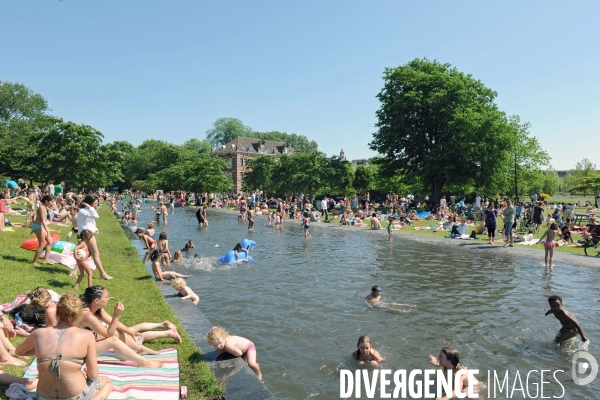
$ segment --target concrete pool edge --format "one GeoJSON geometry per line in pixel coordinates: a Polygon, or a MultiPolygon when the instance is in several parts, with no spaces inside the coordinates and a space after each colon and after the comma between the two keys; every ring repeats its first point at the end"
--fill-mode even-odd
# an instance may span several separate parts
{"type": "MultiPolygon", "coordinates": [[[[202,352],[201,357],[208,365],[214,375],[225,388],[224,400],[241,400],[246,399],[251,400],[276,399],[266,386],[247,365],[242,359],[238,357],[222,361],[216,361],[216,353],[213,346],[206,343],[205,338],[213,325],[200,309],[190,301],[182,301],[174,295],[174,290],[169,283],[167,284],[156,283],[163,296],[165,301],[170,307],[189,337],[202,352]]],[[[136,240],[131,234],[130,230],[125,229],[126,225],[121,224],[121,228],[131,243],[136,240]]],[[[149,274],[152,272],[146,267],[149,274]]]]}
{"type": "Polygon", "coordinates": [[[216,361],[216,354],[214,348],[205,341],[206,335],[213,325],[199,308],[190,301],[182,301],[174,295],[174,289],[169,285],[159,285],[158,286],[167,302],[186,331],[188,335],[202,352],[202,359],[208,363],[211,370],[220,381],[226,379],[225,392],[224,398],[228,400],[255,399],[276,399],[261,380],[254,373],[240,357],[222,361],[216,361]],[[232,375],[226,378],[228,374],[232,375]]]}

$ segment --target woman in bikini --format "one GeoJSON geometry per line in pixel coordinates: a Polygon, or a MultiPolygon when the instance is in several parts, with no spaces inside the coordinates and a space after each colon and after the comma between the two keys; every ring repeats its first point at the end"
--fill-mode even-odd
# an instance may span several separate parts
{"type": "Polygon", "coordinates": [[[85,293],[80,296],[82,303],[82,313],[80,319],[74,325],[80,328],[85,329],[93,332],[96,342],[96,354],[101,355],[112,348],[120,358],[138,363],[138,367],[149,368],[161,368],[163,363],[145,358],[142,355],[151,354],[158,354],[158,352],[149,349],[142,345],[137,343],[136,333],[122,324],[118,320],[124,308],[123,304],[119,301],[115,306],[112,318],[103,308],[109,300],[107,291],[102,286],[93,286],[86,289],[85,293]],[[122,325],[127,331],[127,335],[120,331],[122,325]]]}
{"type": "Polygon", "coordinates": [[[35,218],[31,227],[31,231],[35,233],[39,243],[39,246],[36,250],[32,263],[34,266],[38,266],[38,260],[43,252],[45,249],[44,264],[49,264],[51,263],[49,258],[51,253],[51,248],[52,244],[49,231],[47,224],[48,220],[48,208],[52,206],[54,202],[54,198],[50,195],[47,195],[42,198],[41,203],[35,214],[35,218]]]}
{"type": "Polygon", "coordinates": [[[98,400],[106,399],[113,389],[113,384],[109,378],[98,376],[98,370],[96,348],[96,344],[93,333],[74,327],[73,323],[80,317],[82,311],[80,299],[75,294],[67,294],[61,297],[56,307],[57,325],[36,330],[23,342],[16,349],[17,354],[24,356],[35,355],[38,361],[37,367],[39,374],[39,379],[37,387],[37,400],[47,400],[59,398],[63,399],[98,400]],[[82,364],[86,366],[85,375],[81,371],[82,364]]]}
{"type": "Polygon", "coordinates": [[[359,364],[377,364],[382,361],[386,359],[382,357],[377,350],[373,349],[370,338],[367,335],[359,337],[357,344],[357,349],[352,352],[352,357],[357,360],[359,364]]]}

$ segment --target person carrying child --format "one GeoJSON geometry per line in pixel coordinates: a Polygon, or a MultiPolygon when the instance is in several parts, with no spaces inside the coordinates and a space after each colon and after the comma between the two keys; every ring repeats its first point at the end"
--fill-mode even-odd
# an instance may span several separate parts
{"type": "Polygon", "coordinates": [[[214,346],[217,356],[219,356],[224,353],[228,353],[236,357],[241,357],[255,373],[260,380],[262,380],[262,374],[259,365],[256,361],[257,355],[256,347],[253,342],[248,339],[238,336],[231,336],[223,328],[216,326],[209,331],[207,337],[207,343],[214,346]]]}
{"type": "Polygon", "coordinates": [[[357,344],[357,349],[353,351],[352,356],[354,359],[358,361],[358,364],[372,364],[376,365],[381,362],[386,360],[379,353],[379,352],[372,347],[371,339],[365,335],[359,337],[357,344]]]}
{"type": "Polygon", "coordinates": [[[548,298],[550,309],[545,314],[545,316],[552,314],[558,319],[562,326],[561,328],[555,337],[554,341],[560,345],[561,345],[566,341],[571,339],[579,334],[583,342],[587,342],[589,341],[585,335],[576,317],[571,313],[563,308],[562,303],[562,298],[558,296],[554,295],[548,298]]]}
{"type": "Polygon", "coordinates": [[[193,304],[196,305],[199,303],[200,299],[198,295],[194,293],[194,291],[188,287],[186,281],[181,278],[176,278],[172,284],[173,288],[177,291],[175,295],[181,298],[179,300],[184,300],[188,299],[192,300],[193,304]]]}
{"type": "MultiPolygon", "coordinates": [[[[74,287],[75,291],[79,289],[79,285],[81,282],[85,274],[87,274],[88,287],[93,286],[93,277],[91,268],[88,262],[89,256],[89,251],[87,245],[87,243],[93,235],[90,230],[84,229],[79,236],[80,242],[75,248],[73,253],[75,257],[77,266],[78,266],[79,274],[77,281],[74,287]]],[[[73,274],[74,272],[69,276],[74,276],[73,274]]]]}

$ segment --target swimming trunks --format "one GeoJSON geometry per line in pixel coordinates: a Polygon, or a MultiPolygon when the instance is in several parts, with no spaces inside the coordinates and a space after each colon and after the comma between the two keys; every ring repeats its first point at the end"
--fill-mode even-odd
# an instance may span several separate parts
{"type": "Polygon", "coordinates": [[[73,233],[78,234],[78,227],[73,227],[71,230],[73,233]]]}
{"type": "Polygon", "coordinates": [[[310,225],[311,224],[305,224],[305,229],[309,229],[310,225]]]}
{"type": "Polygon", "coordinates": [[[553,241],[548,241],[544,242],[544,245],[546,249],[550,249],[555,247],[555,242],[553,241]]]}
{"type": "Polygon", "coordinates": [[[576,336],[580,334],[577,328],[566,328],[562,327],[556,335],[554,341],[558,343],[560,341],[560,337],[566,332],[570,332],[573,336],[576,336]]]}
{"type": "Polygon", "coordinates": [[[33,223],[31,227],[31,231],[35,231],[40,230],[44,227],[41,225],[33,223]]]}

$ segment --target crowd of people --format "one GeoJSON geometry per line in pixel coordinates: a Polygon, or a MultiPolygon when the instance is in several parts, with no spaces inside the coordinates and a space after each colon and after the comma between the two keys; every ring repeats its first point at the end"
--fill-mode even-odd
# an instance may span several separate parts
{"type": "MultiPolygon", "coordinates": [[[[93,284],[93,273],[88,261],[93,260],[103,279],[112,279],[102,265],[96,239],[99,233],[96,225],[98,201],[103,197],[112,212],[117,213],[119,200],[123,202],[121,223],[137,225],[139,213],[146,204],[139,194],[117,195],[76,193],[61,184],[30,188],[18,181],[16,188],[7,185],[7,190],[0,194],[0,212],[24,215],[27,219],[24,225],[36,234],[39,244],[32,263],[36,264],[45,250],[44,263],[49,263],[51,244],[49,223],[69,223],[73,226],[68,236],[76,235],[78,243],[74,251],[79,275],[75,286],[77,290],[87,274],[87,287],[81,296],[66,294],[62,296],[43,287],[35,288],[9,310],[14,317],[12,321],[3,313],[0,318],[2,324],[0,358],[3,363],[25,365],[18,357],[36,355],[40,369],[39,380],[20,378],[4,373],[0,374],[0,384],[18,383],[29,389],[37,387],[39,398],[67,398],[80,395],[82,399],[105,398],[112,389],[112,383],[98,374],[96,357],[111,348],[123,359],[135,362],[140,366],[161,367],[159,363],[146,359],[142,355],[157,353],[142,344],[147,341],[159,338],[170,338],[181,343],[176,327],[168,321],[157,323],[142,323],[128,328],[118,320],[125,307],[117,301],[111,316],[106,310],[110,297],[106,288],[93,284]],[[22,200],[28,207],[23,213],[5,208],[22,200]],[[17,335],[26,336],[26,340],[15,349],[8,339],[17,335]],[[86,376],[78,372],[84,362],[86,366],[86,376]],[[67,341],[78,345],[65,347],[67,341]],[[67,379],[76,384],[66,386],[67,379]]],[[[463,198],[451,205],[444,196],[436,206],[426,198],[423,204],[415,201],[414,196],[387,195],[384,201],[372,203],[369,193],[338,199],[324,197],[316,206],[305,196],[263,199],[255,195],[230,197],[211,194],[189,194],[182,191],[152,195],[159,204],[151,206],[156,216],[144,229],[138,228],[135,233],[147,249],[146,257],[152,264],[152,271],[157,281],[171,280],[176,295],[197,305],[201,299],[185,282],[191,276],[164,269],[172,262],[182,262],[182,254],[194,249],[193,241],[189,240],[182,249],[171,254],[166,232],[161,232],[156,240],[155,224],[168,224],[168,214],[174,212],[176,205],[196,204],[196,216],[201,227],[208,227],[207,208],[232,206],[238,213],[238,220],[252,230],[256,217],[265,217],[269,226],[282,229],[285,220],[299,220],[305,236],[309,239],[311,223],[339,219],[341,225],[360,227],[367,223],[372,230],[383,229],[381,221],[387,220],[388,240],[393,241],[393,230],[403,228],[421,219],[437,220],[439,230],[450,230],[450,237],[464,237],[468,231],[467,225],[480,223],[474,232],[488,236],[490,244],[494,243],[498,227],[498,216],[504,220],[501,232],[507,248],[515,243],[514,229],[520,221],[530,221],[531,234],[545,229],[543,235],[547,265],[552,266],[553,249],[556,237],[573,242],[570,232],[575,217],[573,204],[550,204],[538,196],[530,202],[493,201],[478,194],[472,204],[463,198]],[[427,210],[427,217],[418,212],[419,208],[427,210]]],[[[242,357],[260,378],[261,374],[256,358],[256,346],[248,339],[230,335],[222,328],[215,326],[208,335],[208,342],[214,346],[218,355],[225,354],[242,357]]],[[[553,314],[563,325],[555,341],[560,344],[579,334],[583,342],[587,340],[576,318],[562,307],[562,299],[553,295],[549,300],[550,308],[546,315],[553,314]]],[[[352,355],[359,363],[378,364],[386,359],[372,348],[370,337],[361,336],[352,355]]],[[[432,364],[455,373],[464,367],[459,362],[458,352],[454,348],[444,347],[437,358],[430,355],[429,360],[432,364]]],[[[381,301],[381,287],[375,285],[365,300],[369,307],[396,309],[415,305],[381,301]]],[[[596,240],[594,208],[588,204],[589,226],[583,233],[582,240],[596,240]]],[[[234,248],[236,257],[248,256],[248,251],[239,244],[234,248]]]]}

